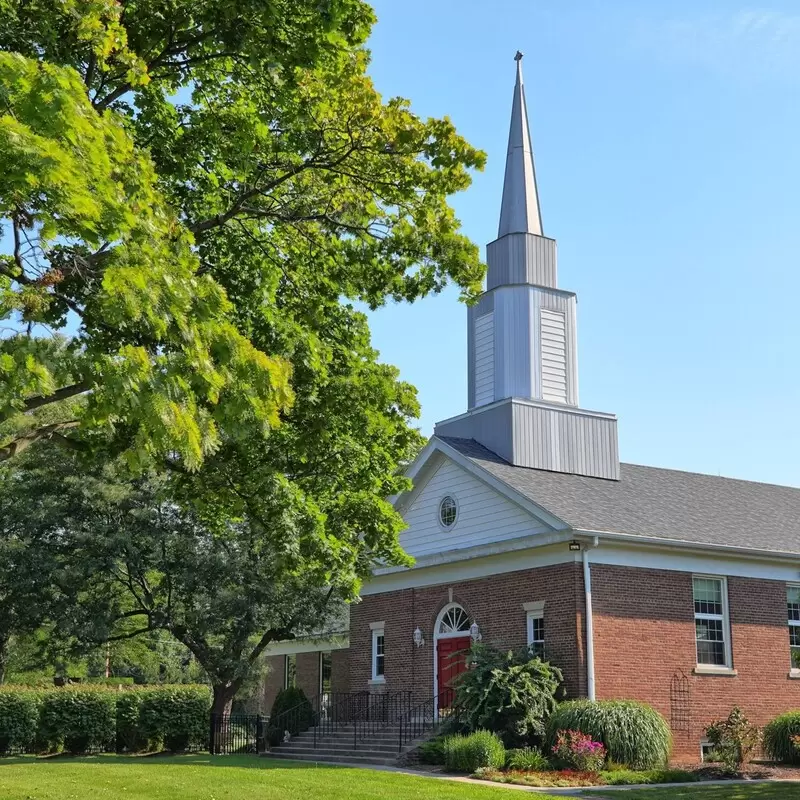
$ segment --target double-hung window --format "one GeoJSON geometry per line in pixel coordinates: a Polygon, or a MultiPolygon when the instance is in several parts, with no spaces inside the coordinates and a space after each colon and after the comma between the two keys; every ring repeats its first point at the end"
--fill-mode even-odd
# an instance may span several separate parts
{"type": "Polygon", "coordinates": [[[800,585],[791,585],[787,587],[787,606],[791,663],[791,667],[793,671],[800,671],[800,585]]]}
{"type": "Polygon", "coordinates": [[[724,578],[705,576],[693,576],[693,590],[697,661],[698,668],[712,671],[716,669],[723,670],[732,668],[728,616],[726,582],[724,578]]]}
{"type": "Polygon", "coordinates": [[[528,649],[531,654],[544,660],[545,653],[544,614],[543,610],[537,610],[527,612],[527,633],[528,649]]]}
{"type": "Polygon", "coordinates": [[[372,626],[372,679],[378,681],[384,680],[385,648],[384,627],[372,626]]]}

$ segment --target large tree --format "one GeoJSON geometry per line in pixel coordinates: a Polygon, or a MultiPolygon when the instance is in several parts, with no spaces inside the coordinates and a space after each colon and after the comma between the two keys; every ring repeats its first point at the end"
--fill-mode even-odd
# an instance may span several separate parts
{"type": "Polygon", "coordinates": [[[140,455],[175,453],[192,469],[226,437],[264,436],[291,404],[285,359],[324,364],[326,314],[337,314],[340,298],[360,299],[375,307],[391,297],[413,299],[455,280],[469,298],[479,290],[482,271],[476,249],[461,233],[446,196],[469,185],[468,168],[482,166],[483,156],[458,136],[449,120],[421,120],[399,98],[384,103],[366,74],[368,54],[362,47],[373,20],[372,9],[358,0],[91,0],[0,0],[0,48],[28,58],[4,59],[0,79],[0,212],[13,241],[12,255],[0,261],[0,317],[17,324],[17,334],[0,342],[0,423],[6,420],[6,458],[41,436],[75,441],[97,432],[140,455]],[[41,422],[34,412],[45,404],[81,396],[54,421],[41,422]],[[69,338],[41,337],[42,326],[69,338]]]}
{"type": "MultiPolygon", "coordinates": [[[[131,619],[162,627],[192,649],[213,679],[217,710],[227,705],[268,641],[295,636],[323,622],[335,602],[351,600],[374,565],[407,563],[397,541],[403,522],[386,499],[408,486],[399,469],[421,445],[412,423],[418,412],[415,392],[371,348],[366,318],[352,307],[356,301],[375,307],[390,300],[413,300],[455,281],[468,301],[479,292],[483,272],[476,248],[461,233],[447,196],[469,186],[469,169],[483,165],[483,155],[464,142],[448,119],[419,119],[404,99],[382,100],[367,75],[368,53],[363,46],[373,20],[371,9],[357,0],[218,1],[148,0],[125,2],[5,2],[7,14],[0,14],[0,46],[77,73],[94,114],[111,115],[153,166],[154,190],[190,240],[188,257],[198,259],[192,278],[225,291],[224,318],[277,375],[288,364],[292,396],[270,392],[259,399],[270,407],[253,413],[250,385],[192,396],[193,414],[214,423],[190,459],[182,447],[156,441],[125,414],[80,416],[82,426],[64,435],[73,444],[94,448],[110,441],[117,448],[74,462],[84,478],[116,452],[145,453],[161,489],[142,505],[172,520],[171,540],[183,546],[186,616],[174,617],[176,577],[171,547],[159,551],[153,530],[121,525],[126,513],[82,542],[88,563],[107,545],[140,552],[148,591],[133,579],[121,599],[105,585],[82,596],[78,608],[84,639],[134,635],[131,619]]],[[[103,555],[95,572],[108,582],[125,552],[103,555]]],[[[69,344],[82,356],[88,329],[83,322],[69,344]]],[[[39,408],[24,410],[36,433],[46,425],[39,408]]],[[[84,267],[78,284],[96,288],[97,275],[84,267]]],[[[97,340],[115,347],[118,332],[100,331],[97,340]]],[[[147,367],[166,352],[160,343],[147,352],[147,367]]],[[[90,410],[101,391],[99,378],[84,402],[90,410]]],[[[110,382],[125,403],[130,387],[110,382]]],[[[67,243],[60,252],[68,262],[77,245],[67,243]]],[[[230,350],[210,349],[223,365],[230,350]]],[[[46,292],[61,292],[61,272],[46,292]]],[[[55,380],[52,399],[68,382],[55,380]]],[[[183,373],[178,389],[195,385],[183,373]]],[[[269,379],[262,391],[280,383],[269,379]]]]}

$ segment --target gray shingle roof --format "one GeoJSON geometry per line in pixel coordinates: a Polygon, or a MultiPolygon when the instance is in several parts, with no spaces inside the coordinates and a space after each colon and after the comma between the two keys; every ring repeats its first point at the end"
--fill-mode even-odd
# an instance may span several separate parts
{"type": "Polygon", "coordinates": [[[619,481],[601,479],[513,466],[473,440],[442,437],[443,441],[518,492],[577,529],[611,532],[705,544],[800,554],[800,489],[796,488],[623,463],[619,481]]]}

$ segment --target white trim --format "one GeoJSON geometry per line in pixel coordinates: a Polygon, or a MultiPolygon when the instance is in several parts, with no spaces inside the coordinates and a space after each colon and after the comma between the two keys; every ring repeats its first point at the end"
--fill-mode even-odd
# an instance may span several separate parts
{"type": "Polygon", "coordinates": [[[794,620],[788,619],[788,593],[790,589],[796,589],[800,590],[800,583],[796,582],[787,582],[786,588],[787,600],[787,621],[790,637],[789,653],[790,659],[790,663],[789,678],[800,678],[800,668],[794,666],[794,662],[792,657],[793,653],[793,648],[791,644],[791,628],[800,628],[800,620],[794,620]]]}
{"type": "Polygon", "coordinates": [[[527,602],[522,604],[523,610],[527,612],[538,612],[541,617],[544,611],[545,603],[544,599],[539,601],[527,602]]]}
{"type": "Polygon", "coordinates": [[[290,689],[289,682],[289,659],[294,658],[294,686],[297,686],[297,665],[296,654],[292,653],[283,655],[284,667],[284,690],[290,689]]]}
{"type": "Polygon", "coordinates": [[[457,608],[462,609],[466,615],[466,611],[461,604],[451,601],[441,609],[435,620],[433,632],[433,646],[434,650],[433,659],[433,695],[435,699],[436,712],[438,709],[438,644],[439,639],[461,638],[470,638],[470,631],[460,631],[443,634],[439,634],[439,627],[446,613],[453,608],[457,608]]]}
{"type": "MultiPolygon", "coordinates": [[[[733,668],[730,617],[728,599],[727,577],[723,575],[712,574],[692,573],[692,607],[695,626],[698,619],[718,621],[722,623],[724,665],[707,664],[696,661],[694,672],[698,674],[736,674],[733,668]],[[720,582],[720,590],[722,606],[722,614],[699,613],[694,610],[694,583],[695,579],[716,581],[720,582]]],[[[697,639],[695,633],[695,652],[697,656],[697,639]]]]}
{"type": "MultiPolygon", "coordinates": [[[[398,512],[402,513],[417,492],[416,478],[433,456],[438,453],[448,458],[501,495],[545,524],[557,530],[569,529],[569,525],[564,521],[493,475],[462,454],[442,440],[434,436],[406,471],[405,476],[415,481],[414,488],[396,498],[395,507],[398,512]]],[[[482,411],[490,406],[482,406],[482,411]]]]}
{"type": "Polygon", "coordinates": [[[371,639],[371,680],[377,682],[385,682],[385,629],[383,623],[371,623],[370,626],[372,632],[371,639]],[[377,673],[378,647],[378,639],[383,638],[383,653],[380,654],[383,660],[383,670],[380,675],[377,673]]]}
{"type": "Polygon", "coordinates": [[[532,607],[526,610],[526,630],[527,644],[528,648],[541,643],[542,651],[543,656],[546,651],[546,627],[544,637],[540,639],[534,639],[533,632],[534,625],[533,624],[535,620],[544,620],[544,601],[539,601],[535,603],[527,603],[523,605],[532,607]]]}
{"type": "Polygon", "coordinates": [[[335,638],[308,640],[310,639],[292,640],[272,643],[265,650],[265,656],[269,657],[282,655],[346,649],[349,647],[349,633],[338,634],[335,638]]]}
{"type": "Polygon", "coordinates": [[[385,624],[384,620],[379,622],[372,622],[369,624],[370,630],[385,630],[385,624]]]}
{"type": "Polygon", "coordinates": [[[453,493],[448,493],[441,497],[436,509],[436,516],[439,527],[446,532],[452,532],[458,523],[460,514],[460,505],[457,497],[453,493]],[[446,525],[442,520],[442,506],[446,500],[451,500],[455,506],[455,516],[452,523],[450,525],[446,525]]]}

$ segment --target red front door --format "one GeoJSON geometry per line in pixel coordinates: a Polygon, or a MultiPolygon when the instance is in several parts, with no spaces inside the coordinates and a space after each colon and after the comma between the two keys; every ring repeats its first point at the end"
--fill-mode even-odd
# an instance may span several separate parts
{"type": "Polygon", "coordinates": [[[467,669],[467,658],[471,644],[470,636],[465,637],[437,639],[437,678],[438,702],[439,708],[447,708],[452,704],[453,696],[452,688],[455,684],[455,679],[467,669]]]}

